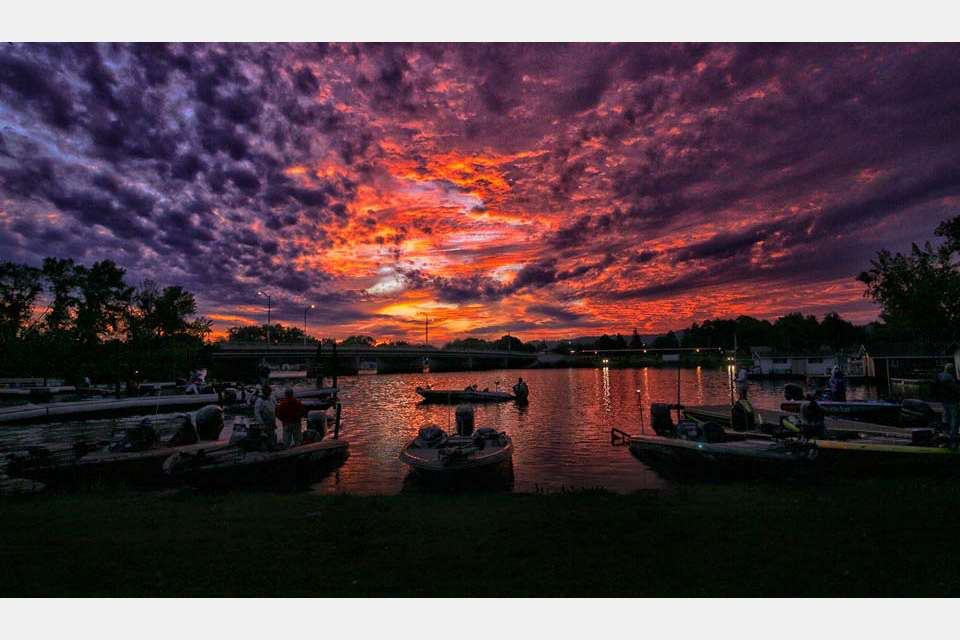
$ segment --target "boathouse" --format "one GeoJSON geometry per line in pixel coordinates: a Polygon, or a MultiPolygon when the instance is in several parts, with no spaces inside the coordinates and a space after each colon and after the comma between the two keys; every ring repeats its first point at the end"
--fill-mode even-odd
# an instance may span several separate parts
{"type": "Polygon", "coordinates": [[[753,361],[753,367],[751,371],[752,376],[778,378],[804,378],[812,376],[826,376],[838,362],[836,355],[829,353],[787,353],[777,352],[769,347],[755,347],[751,350],[753,361]]]}

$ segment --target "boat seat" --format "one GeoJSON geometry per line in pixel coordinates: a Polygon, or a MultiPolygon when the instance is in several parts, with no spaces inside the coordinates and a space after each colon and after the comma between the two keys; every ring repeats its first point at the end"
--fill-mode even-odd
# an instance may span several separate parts
{"type": "Polygon", "coordinates": [[[716,422],[707,422],[701,425],[702,440],[705,442],[712,443],[723,442],[727,440],[724,427],[716,422]]]}

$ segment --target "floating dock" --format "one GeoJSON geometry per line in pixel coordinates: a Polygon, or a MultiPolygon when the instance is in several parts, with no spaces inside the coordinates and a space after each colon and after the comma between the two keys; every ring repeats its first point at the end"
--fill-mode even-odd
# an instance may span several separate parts
{"type": "MultiPolygon", "coordinates": [[[[124,415],[142,415],[163,412],[167,413],[185,410],[193,410],[209,404],[217,404],[221,401],[216,393],[210,394],[195,394],[139,397],[118,399],[106,399],[19,405],[0,409],[0,425],[72,420],[124,415]]],[[[330,387],[295,389],[295,396],[302,399],[332,396],[337,390],[330,387]]]]}
{"type": "MultiPolygon", "coordinates": [[[[912,430],[903,428],[881,425],[873,423],[850,420],[827,416],[824,421],[827,431],[851,433],[861,433],[911,439],[912,430]]],[[[692,419],[716,422],[723,425],[729,425],[731,421],[731,405],[702,405],[682,407],[684,414],[692,419]]],[[[797,415],[783,411],[755,408],[765,424],[779,424],[782,417],[797,415]]]]}

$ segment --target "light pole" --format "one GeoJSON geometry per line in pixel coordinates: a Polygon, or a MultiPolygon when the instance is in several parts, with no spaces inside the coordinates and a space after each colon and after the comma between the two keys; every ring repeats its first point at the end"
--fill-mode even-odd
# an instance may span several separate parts
{"type": "Polygon", "coordinates": [[[272,303],[271,296],[267,294],[262,291],[258,291],[258,295],[262,296],[267,298],[268,306],[267,338],[268,351],[270,349],[271,337],[271,317],[272,303]]]}
{"type": "Polygon", "coordinates": [[[304,334],[303,343],[305,347],[307,344],[307,314],[308,310],[315,309],[315,305],[311,304],[311,305],[304,307],[304,334]]]}

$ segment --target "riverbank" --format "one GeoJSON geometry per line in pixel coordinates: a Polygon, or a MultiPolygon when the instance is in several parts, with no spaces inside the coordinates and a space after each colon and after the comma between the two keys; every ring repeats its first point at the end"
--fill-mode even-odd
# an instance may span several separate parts
{"type": "Polygon", "coordinates": [[[478,494],[454,496],[422,494],[380,497],[256,493],[200,494],[185,491],[151,494],[121,491],[8,498],[0,501],[0,566],[4,567],[1,596],[812,596],[955,596],[960,594],[960,560],[955,550],[960,532],[960,488],[955,484],[916,481],[872,481],[804,488],[770,485],[688,485],[666,494],[615,495],[600,491],[545,495],[478,494]]]}

